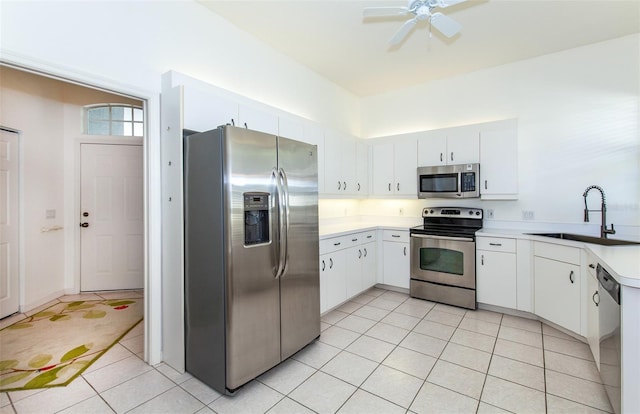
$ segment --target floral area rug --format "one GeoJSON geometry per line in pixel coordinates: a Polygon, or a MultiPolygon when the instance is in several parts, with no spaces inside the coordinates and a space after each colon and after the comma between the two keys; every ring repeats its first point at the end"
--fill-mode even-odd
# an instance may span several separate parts
{"type": "Polygon", "coordinates": [[[143,318],[143,298],[134,299],[96,300],[57,303],[0,331],[0,392],[50,387],[67,385],[118,341],[143,318]]]}

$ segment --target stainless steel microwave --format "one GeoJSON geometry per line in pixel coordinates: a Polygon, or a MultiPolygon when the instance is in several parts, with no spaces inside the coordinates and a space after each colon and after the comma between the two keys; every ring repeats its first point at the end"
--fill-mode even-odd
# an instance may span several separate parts
{"type": "Polygon", "coordinates": [[[417,171],[418,193],[418,198],[476,198],[480,197],[479,172],[480,167],[479,163],[473,163],[469,164],[464,164],[422,167],[418,167],[417,171]]]}

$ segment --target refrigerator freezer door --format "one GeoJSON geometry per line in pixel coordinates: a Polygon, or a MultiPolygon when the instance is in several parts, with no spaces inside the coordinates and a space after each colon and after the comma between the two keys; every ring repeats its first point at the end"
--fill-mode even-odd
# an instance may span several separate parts
{"type": "Polygon", "coordinates": [[[285,178],[285,198],[288,202],[288,207],[285,212],[286,219],[285,232],[288,239],[285,245],[286,251],[284,255],[286,259],[285,271],[280,278],[281,306],[281,356],[283,360],[295,353],[320,335],[319,255],[318,221],[317,164],[317,147],[303,143],[280,137],[278,141],[278,168],[285,178]]]}
{"type": "Polygon", "coordinates": [[[277,166],[277,137],[245,129],[224,126],[224,171],[225,227],[227,256],[226,281],[226,358],[227,388],[232,390],[251,380],[280,362],[280,312],[279,283],[276,278],[277,258],[274,252],[278,241],[277,222],[278,213],[277,209],[274,171],[277,166]],[[245,197],[247,193],[269,193],[271,234],[268,242],[249,245],[245,244],[245,197]]]}

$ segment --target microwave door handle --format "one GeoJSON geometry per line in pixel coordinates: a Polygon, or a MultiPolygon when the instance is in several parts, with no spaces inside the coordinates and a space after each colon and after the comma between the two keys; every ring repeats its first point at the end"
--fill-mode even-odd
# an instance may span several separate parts
{"type": "Polygon", "coordinates": [[[424,239],[446,240],[451,241],[468,241],[473,242],[474,240],[473,238],[461,237],[442,236],[430,235],[415,234],[411,234],[411,237],[414,237],[424,239]]]}
{"type": "Polygon", "coordinates": [[[463,173],[459,172],[457,174],[457,184],[458,182],[457,191],[457,195],[458,197],[462,197],[463,196],[462,187],[462,174],[463,173]]]}

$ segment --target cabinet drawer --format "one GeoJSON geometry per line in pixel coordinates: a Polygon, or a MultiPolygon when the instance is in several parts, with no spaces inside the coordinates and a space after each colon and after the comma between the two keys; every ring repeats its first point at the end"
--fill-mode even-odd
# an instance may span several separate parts
{"type": "Polygon", "coordinates": [[[535,242],[534,245],[534,256],[543,257],[576,265],[580,265],[580,249],[578,248],[560,245],[551,243],[535,242]]]}
{"type": "Polygon", "coordinates": [[[370,231],[364,232],[355,233],[345,236],[347,239],[348,248],[349,247],[355,246],[375,240],[375,231],[370,231]]]}
{"type": "Polygon", "coordinates": [[[403,242],[408,243],[410,239],[409,238],[409,231],[399,230],[384,230],[383,233],[383,240],[386,241],[403,242]]]}
{"type": "Polygon", "coordinates": [[[499,252],[514,253],[516,252],[516,240],[514,239],[503,238],[489,237],[476,237],[476,248],[480,250],[495,251],[499,252]]]}
{"type": "Polygon", "coordinates": [[[326,239],[320,240],[319,246],[320,254],[324,254],[343,249],[350,247],[351,239],[349,236],[342,236],[326,239]]]}

